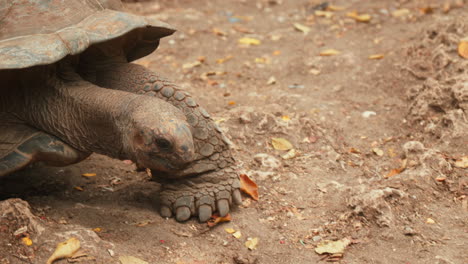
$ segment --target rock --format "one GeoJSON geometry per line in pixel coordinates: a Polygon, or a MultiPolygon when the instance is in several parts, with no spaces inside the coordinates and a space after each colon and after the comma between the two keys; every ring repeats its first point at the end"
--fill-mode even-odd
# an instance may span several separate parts
{"type": "Polygon", "coordinates": [[[26,229],[32,238],[35,243],[37,238],[43,233],[45,229],[41,223],[39,218],[32,214],[29,204],[25,201],[17,198],[7,199],[9,200],[0,201],[0,223],[5,222],[15,226],[9,226],[9,229],[11,229],[12,233],[18,230],[22,229],[26,229]]]}
{"type": "Polygon", "coordinates": [[[268,154],[264,153],[259,153],[254,156],[254,160],[262,167],[271,169],[275,169],[280,167],[281,163],[279,160],[272,156],[268,154]]]}
{"type": "Polygon", "coordinates": [[[372,190],[364,190],[352,196],[349,201],[348,206],[354,209],[354,214],[358,215],[362,215],[368,220],[376,223],[380,227],[390,227],[394,225],[394,215],[392,210],[392,206],[389,202],[393,199],[397,199],[401,202],[401,198],[406,198],[409,196],[406,193],[400,190],[388,187],[387,188],[372,190]]]}
{"type": "Polygon", "coordinates": [[[424,145],[421,142],[417,141],[408,141],[410,142],[406,142],[403,146],[403,148],[407,157],[415,153],[423,153],[425,149],[424,145]]]}
{"type": "Polygon", "coordinates": [[[408,226],[405,226],[403,232],[403,234],[409,236],[413,236],[417,234],[415,230],[412,228],[408,226]]]}

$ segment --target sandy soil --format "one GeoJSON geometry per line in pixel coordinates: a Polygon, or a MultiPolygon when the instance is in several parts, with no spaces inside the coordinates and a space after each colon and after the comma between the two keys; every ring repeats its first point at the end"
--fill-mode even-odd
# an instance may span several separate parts
{"type": "MultiPolygon", "coordinates": [[[[260,198],[258,202],[245,196],[244,205],[232,211],[232,221],[210,228],[194,219],[181,223],[158,215],[158,192],[161,186],[144,172],[137,172],[134,165],[95,154],[80,164],[64,168],[48,168],[37,166],[7,177],[0,182],[0,199],[19,197],[28,203],[34,216],[24,214],[28,205],[20,200],[8,200],[1,203],[4,208],[17,208],[0,216],[0,263],[45,263],[57,244],[72,236],[78,238],[87,255],[76,259],[77,263],[119,263],[119,256],[130,255],[150,263],[324,263],[328,261],[343,263],[468,263],[467,167],[462,161],[468,154],[468,60],[457,55],[457,46],[461,38],[468,37],[468,5],[462,1],[392,1],[338,0],[328,9],[319,1],[244,0],[212,1],[167,0],[158,2],[144,1],[125,4],[130,11],[158,18],[175,26],[180,31],[162,41],[156,52],[138,62],[181,84],[210,112],[234,144],[235,154],[243,169],[259,186],[260,198]],[[319,255],[314,250],[322,241],[350,240],[342,256],[319,255]],[[275,150],[271,143],[272,138],[286,138],[294,147],[296,155],[285,160],[286,151],[275,150]],[[346,14],[353,11],[372,16],[369,22],[360,22],[346,14]],[[241,45],[238,40],[245,37],[260,40],[259,45],[241,45]],[[249,250],[244,242],[258,237],[257,249],[249,250]],[[320,56],[320,51],[335,49],[341,53],[331,56],[320,56]],[[242,232],[240,239],[225,231],[226,227],[242,232]],[[27,247],[21,238],[28,234],[33,244],[27,247]],[[96,173],[96,177],[83,178],[82,173],[96,173]],[[22,226],[28,226],[27,232],[14,233],[22,226]],[[368,59],[372,55],[382,55],[377,59],[368,59]],[[346,9],[329,11],[337,6],[346,9]]],[[[54,263],[69,263],[63,259],[54,263]]]]}

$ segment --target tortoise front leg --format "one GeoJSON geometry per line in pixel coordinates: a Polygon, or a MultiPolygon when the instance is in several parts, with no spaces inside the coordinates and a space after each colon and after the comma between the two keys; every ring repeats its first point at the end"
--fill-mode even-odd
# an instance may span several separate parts
{"type": "Polygon", "coordinates": [[[205,109],[198,105],[191,95],[174,84],[142,66],[130,63],[115,63],[96,71],[92,81],[99,86],[153,96],[163,99],[180,109],[184,113],[191,128],[194,139],[196,157],[188,168],[172,174],[159,174],[163,179],[162,203],[161,214],[165,217],[169,217],[174,213],[178,221],[188,220],[192,215],[198,215],[201,222],[207,221],[213,212],[217,210],[222,216],[226,215],[230,208],[229,204],[233,202],[237,205],[241,203],[240,187],[236,164],[229,147],[229,141],[222,133],[220,129],[209,115],[205,109]],[[184,178],[195,175],[196,177],[184,178]]]}

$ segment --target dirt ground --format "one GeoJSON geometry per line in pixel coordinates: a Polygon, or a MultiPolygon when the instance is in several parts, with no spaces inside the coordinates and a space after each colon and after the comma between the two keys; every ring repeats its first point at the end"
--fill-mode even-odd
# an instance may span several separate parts
{"type": "MultiPolygon", "coordinates": [[[[328,261],[343,263],[468,263],[468,218],[467,201],[468,169],[468,61],[457,54],[457,46],[461,39],[468,36],[468,5],[466,1],[392,0],[338,0],[328,3],[312,0],[226,0],[128,1],[128,11],[158,18],[179,29],[173,36],[164,39],[156,52],[138,62],[182,85],[207,109],[232,141],[235,155],[243,170],[259,185],[260,199],[256,202],[244,195],[244,204],[232,212],[232,221],[210,228],[194,219],[181,223],[158,216],[158,185],[144,172],[136,172],[135,165],[94,154],[82,163],[63,168],[34,167],[7,177],[0,182],[0,199],[18,198],[28,202],[35,217],[16,219],[4,212],[0,217],[0,263],[45,263],[57,244],[72,236],[78,238],[87,256],[75,259],[79,263],[119,263],[119,256],[133,256],[150,263],[198,264],[207,263],[324,263],[328,261]],[[314,250],[325,240],[350,242],[342,256],[319,255],[314,250]],[[292,143],[295,153],[273,149],[272,138],[283,138],[292,143]],[[21,234],[14,237],[14,232],[26,224],[33,245],[25,245],[21,234]],[[258,238],[258,244],[254,250],[246,248],[245,241],[258,238]],[[226,227],[242,232],[239,239],[228,233],[226,227]],[[320,56],[329,49],[336,50],[329,56],[320,56]],[[96,177],[82,177],[82,173],[95,173],[96,177]],[[255,44],[240,44],[242,37],[255,44]]],[[[18,200],[8,200],[22,207],[27,205],[18,200]]],[[[63,259],[54,263],[69,263],[63,259]]]]}

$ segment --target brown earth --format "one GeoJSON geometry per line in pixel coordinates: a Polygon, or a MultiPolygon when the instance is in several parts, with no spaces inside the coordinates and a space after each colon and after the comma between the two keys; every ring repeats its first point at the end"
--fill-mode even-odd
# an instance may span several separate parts
{"type": "MultiPolygon", "coordinates": [[[[76,259],[77,263],[119,263],[118,256],[130,255],[152,263],[322,263],[333,260],[343,263],[468,263],[467,168],[459,161],[468,155],[468,61],[457,54],[457,45],[462,37],[468,37],[468,5],[462,1],[357,1],[336,0],[332,4],[346,9],[319,14],[327,6],[319,1],[244,0],[216,1],[148,1],[131,1],[126,5],[131,12],[154,16],[175,26],[180,31],[162,41],[158,51],[138,62],[172,79],[197,97],[200,104],[209,110],[234,144],[235,154],[243,169],[259,185],[260,199],[257,203],[246,196],[244,205],[232,212],[232,221],[210,229],[193,219],[183,223],[159,217],[157,195],[160,187],[144,172],[136,172],[134,165],[96,155],[79,164],[64,168],[34,167],[3,179],[0,183],[0,199],[18,197],[28,202],[35,217],[19,212],[28,212],[27,205],[19,200],[4,201],[0,218],[0,263],[45,263],[57,244],[73,236],[80,240],[88,256],[76,259]],[[341,258],[318,254],[313,250],[322,240],[338,240],[347,238],[351,241],[341,258]],[[289,159],[282,158],[287,151],[274,150],[271,143],[273,137],[285,138],[293,144],[297,155],[289,159]],[[370,22],[359,22],[346,14],[354,10],[371,16],[370,22]],[[237,41],[245,36],[261,41],[259,45],[243,46],[237,41]],[[259,238],[257,248],[251,251],[244,245],[248,238],[259,238]],[[334,48],[342,53],[332,56],[319,56],[320,51],[334,48]],[[235,238],[224,228],[239,230],[243,236],[235,238]],[[32,239],[32,246],[24,245],[21,238],[28,234],[32,239]],[[294,28],[294,22],[308,27],[306,33],[294,28]],[[97,173],[95,177],[84,178],[81,173],[97,173]],[[374,54],[383,54],[382,59],[368,59],[374,54]],[[28,227],[27,232],[12,233],[24,226],[28,227]]],[[[63,259],[54,263],[69,263],[63,259]]]]}

